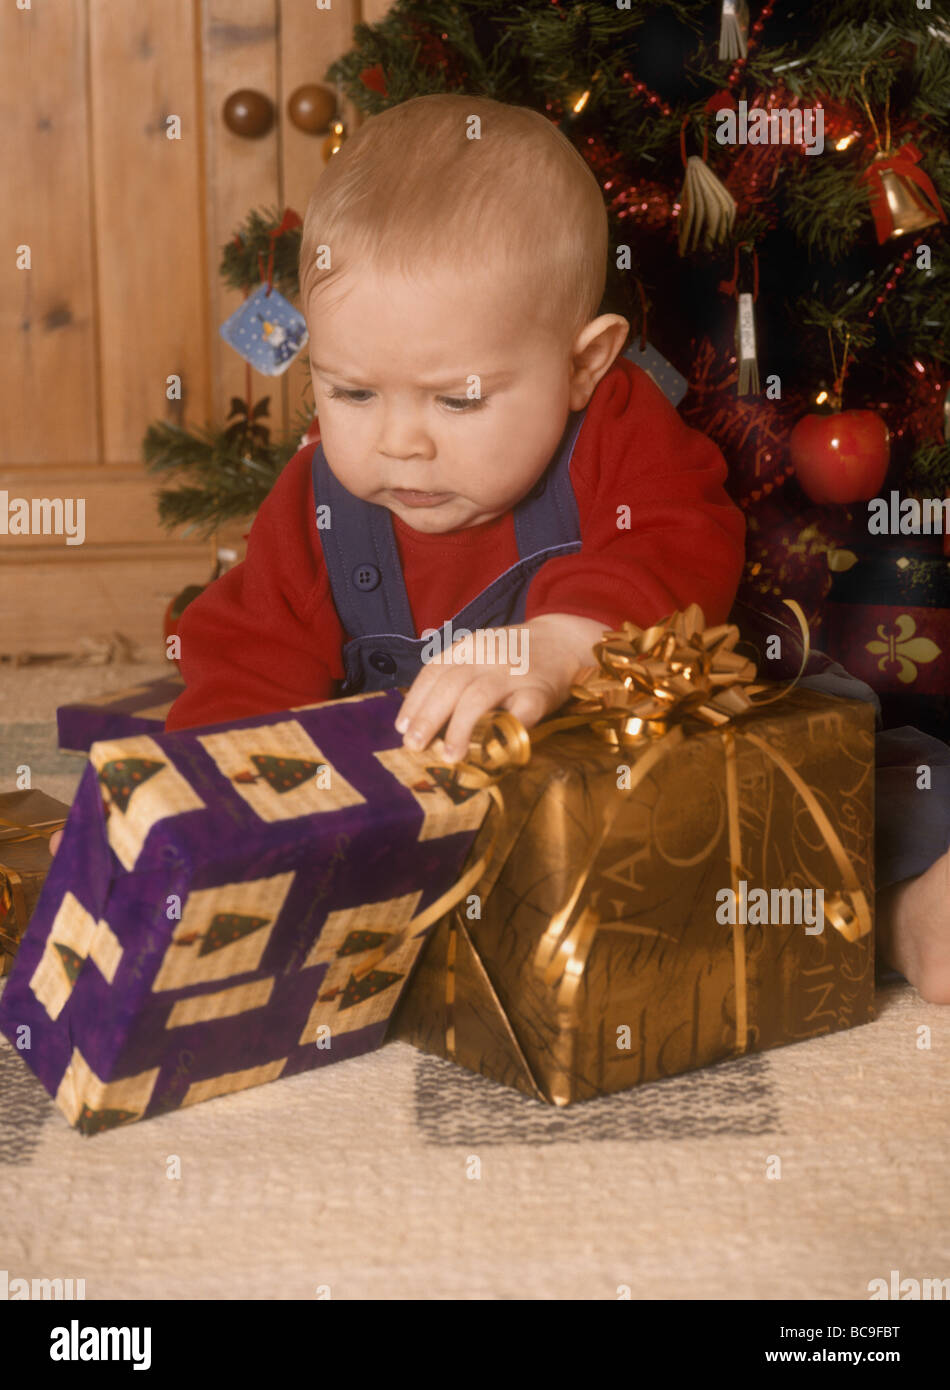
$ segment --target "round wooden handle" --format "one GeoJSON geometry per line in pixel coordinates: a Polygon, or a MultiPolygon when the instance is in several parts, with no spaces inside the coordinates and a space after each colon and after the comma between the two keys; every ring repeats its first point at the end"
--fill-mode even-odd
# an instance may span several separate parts
{"type": "Polygon", "coordinates": [[[266,94],[252,89],[242,89],[232,93],[225,101],[222,114],[225,124],[231,132],[244,138],[259,138],[269,132],[273,125],[275,116],[274,104],[266,94]]]}
{"type": "Polygon", "coordinates": [[[307,134],[320,134],[328,131],[336,113],[336,96],[329,88],[315,84],[307,84],[299,87],[292,93],[288,101],[287,109],[290,120],[298,129],[307,134]]]}

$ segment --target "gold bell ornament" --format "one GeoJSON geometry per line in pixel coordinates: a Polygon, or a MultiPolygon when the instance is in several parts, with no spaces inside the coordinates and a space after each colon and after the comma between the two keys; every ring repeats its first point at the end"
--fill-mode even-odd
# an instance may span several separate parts
{"type": "Polygon", "coordinates": [[[878,244],[924,229],[947,219],[932,180],[919,165],[922,151],[909,139],[898,149],[892,149],[888,95],[885,108],[885,139],[882,145],[878,127],[866,96],[865,77],[862,71],[861,84],[865,94],[861,97],[873,129],[878,150],[870,167],[861,174],[860,180],[868,189],[878,244]]]}
{"type": "Polygon", "coordinates": [[[322,155],[324,163],[328,163],[332,156],[339,151],[347,136],[345,124],[342,120],[336,119],[331,122],[330,133],[324,141],[322,148],[322,155]]]}

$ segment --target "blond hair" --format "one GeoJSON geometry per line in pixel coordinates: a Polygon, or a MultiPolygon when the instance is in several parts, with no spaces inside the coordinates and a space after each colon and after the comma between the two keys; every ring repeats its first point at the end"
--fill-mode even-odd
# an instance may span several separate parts
{"type": "Polygon", "coordinates": [[[535,320],[573,335],[596,315],[605,289],[608,225],[600,186],[576,148],[546,117],[532,109],[465,94],[434,94],[413,98],[367,120],[330,160],[310,197],[303,228],[299,265],[301,301],[305,316],[313,289],[326,287],[350,269],[365,265],[410,276],[435,267],[476,272],[496,266],[535,320]],[[329,247],[330,268],[316,265],[318,248],[329,247]],[[480,138],[468,138],[473,115],[481,120],[480,138]]]}

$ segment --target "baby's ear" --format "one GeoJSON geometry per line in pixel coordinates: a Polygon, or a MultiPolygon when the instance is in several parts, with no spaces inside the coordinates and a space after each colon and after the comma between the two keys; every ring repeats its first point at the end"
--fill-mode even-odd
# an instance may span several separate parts
{"type": "Polygon", "coordinates": [[[630,331],[629,321],[617,314],[605,314],[594,319],[582,329],[575,340],[571,353],[572,389],[571,409],[576,410],[586,406],[598,384],[610,369],[623,349],[630,331]]]}

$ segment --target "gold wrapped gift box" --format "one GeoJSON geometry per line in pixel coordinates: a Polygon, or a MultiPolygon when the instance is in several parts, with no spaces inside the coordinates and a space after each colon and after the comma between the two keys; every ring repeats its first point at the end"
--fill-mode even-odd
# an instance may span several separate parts
{"type": "MultiPolygon", "coordinates": [[[[870,705],[797,688],[745,713],[710,718],[696,733],[660,725],[657,737],[628,747],[605,744],[592,727],[562,728],[532,748],[529,761],[502,776],[503,848],[472,892],[438,922],[393,1018],[388,1039],[405,1041],[550,1103],[568,1104],[735,1057],[865,1023],[873,1019],[874,711],[870,705]]],[[[491,813],[472,847],[470,865],[486,852],[493,834],[491,813]]]]}
{"type": "Polygon", "coordinates": [[[0,794],[0,978],[9,973],[18,947],[52,863],[49,847],[49,838],[55,830],[62,827],[69,812],[68,806],[38,790],[30,790],[0,794]]]}

